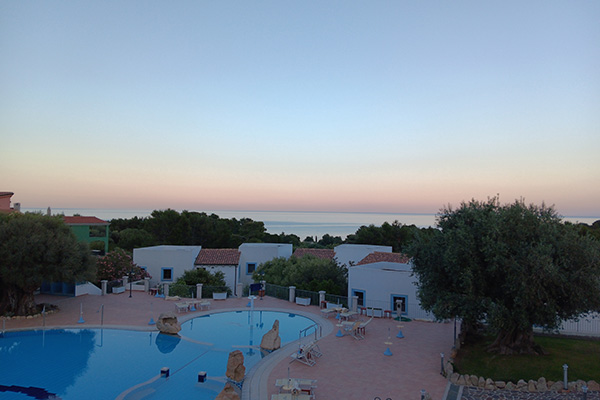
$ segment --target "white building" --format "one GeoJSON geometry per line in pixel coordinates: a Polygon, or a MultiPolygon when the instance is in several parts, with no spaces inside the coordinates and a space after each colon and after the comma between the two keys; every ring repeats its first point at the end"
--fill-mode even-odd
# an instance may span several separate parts
{"type": "Polygon", "coordinates": [[[239,281],[244,285],[248,285],[254,282],[252,275],[258,266],[263,263],[281,257],[288,259],[292,254],[293,247],[292,244],[276,243],[245,243],[239,246],[240,253],[239,270],[239,281]]]}
{"type": "Polygon", "coordinates": [[[357,296],[359,306],[378,309],[382,312],[388,310],[406,317],[424,319],[434,319],[432,315],[421,309],[417,294],[416,277],[412,276],[412,267],[407,256],[399,253],[388,253],[376,252],[368,255],[356,265],[349,268],[348,273],[348,297],[357,296]]]}
{"type": "Polygon", "coordinates": [[[140,267],[145,269],[151,276],[150,284],[152,287],[164,283],[174,283],[187,270],[192,270],[194,267],[194,263],[201,249],[201,246],[189,246],[162,245],[156,246],[133,249],[133,262],[140,267]]]}
{"type": "Polygon", "coordinates": [[[352,264],[355,265],[370,254],[375,252],[390,253],[392,252],[392,246],[386,246],[362,244],[343,244],[337,246],[334,248],[336,261],[340,265],[344,265],[348,267],[352,264]]]}
{"type": "Polygon", "coordinates": [[[222,272],[227,286],[231,289],[233,294],[236,295],[237,285],[239,278],[239,264],[241,252],[237,249],[201,249],[195,261],[195,267],[204,269],[212,273],[222,272]]]}

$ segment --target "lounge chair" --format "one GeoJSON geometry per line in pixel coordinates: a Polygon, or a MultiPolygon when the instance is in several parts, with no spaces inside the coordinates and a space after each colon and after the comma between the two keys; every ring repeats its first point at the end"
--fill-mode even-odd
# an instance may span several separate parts
{"type": "Polygon", "coordinates": [[[316,365],[316,358],[323,356],[316,342],[310,342],[300,347],[299,350],[291,355],[292,361],[298,361],[310,366],[316,365]]]}
{"type": "Polygon", "coordinates": [[[353,311],[349,310],[341,313],[340,312],[340,317],[344,319],[348,320],[357,315],[358,315],[358,312],[353,311]]]}
{"type": "Polygon", "coordinates": [[[354,322],[346,321],[342,322],[345,331],[349,333],[358,340],[364,339],[365,329],[368,324],[373,320],[372,316],[369,320],[365,321],[358,321],[354,322]]]}

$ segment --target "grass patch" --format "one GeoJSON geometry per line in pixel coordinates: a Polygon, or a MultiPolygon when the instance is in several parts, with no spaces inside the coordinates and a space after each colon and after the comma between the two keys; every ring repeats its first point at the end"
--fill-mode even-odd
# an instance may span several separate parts
{"type": "Polygon", "coordinates": [[[461,348],[455,360],[455,370],[461,374],[481,376],[497,381],[511,381],[515,384],[519,379],[530,380],[536,380],[541,377],[554,381],[563,381],[563,365],[568,364],[568,381],[574,381],[580,379],[585,381],[594,380],[600,382],[600,341],[587,339],[541,336],[536,336],[535,340],[548,354],[543,356],[521,355],[504,356],[487,352],[486,348],[491,344],[494,338],[486,336],[476,343],[465,345],[461,348]]]}

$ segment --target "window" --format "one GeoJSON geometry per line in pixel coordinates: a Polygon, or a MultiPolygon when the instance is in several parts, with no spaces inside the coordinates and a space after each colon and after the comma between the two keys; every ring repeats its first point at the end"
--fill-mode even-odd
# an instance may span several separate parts
{"type": "Polygon", "coordinates": [[[250,275],[256,270],[256,263],[247,263],[247,274],[250,275]]]}
{"type": "Polygon", "coordinates": [[[161,280],[164,281],[172,281],[173,279],[173,268],[162,268],[161,271],[161,280]]]}
{"type": "Polygon", "coordinates": [[[364,306],[365,304],[365,291],[352,289],[352,295],[355,296],[357,296],[357,306],[364,306]]]}

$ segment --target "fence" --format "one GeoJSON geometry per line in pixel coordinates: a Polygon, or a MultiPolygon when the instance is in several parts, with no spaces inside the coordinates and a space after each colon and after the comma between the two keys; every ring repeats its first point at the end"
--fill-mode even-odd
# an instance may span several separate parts
{"type": "MultiPolygon", "coordinates": [[[[590,313],[581,315],[579,319],[564,320],[559,328],[550,332],[565,335],[598,337],[600,337],[600,313],[590,313]]],[[[534,327],[534,331],[539,332],[547,332],[540,328],[534,327]]]]}

